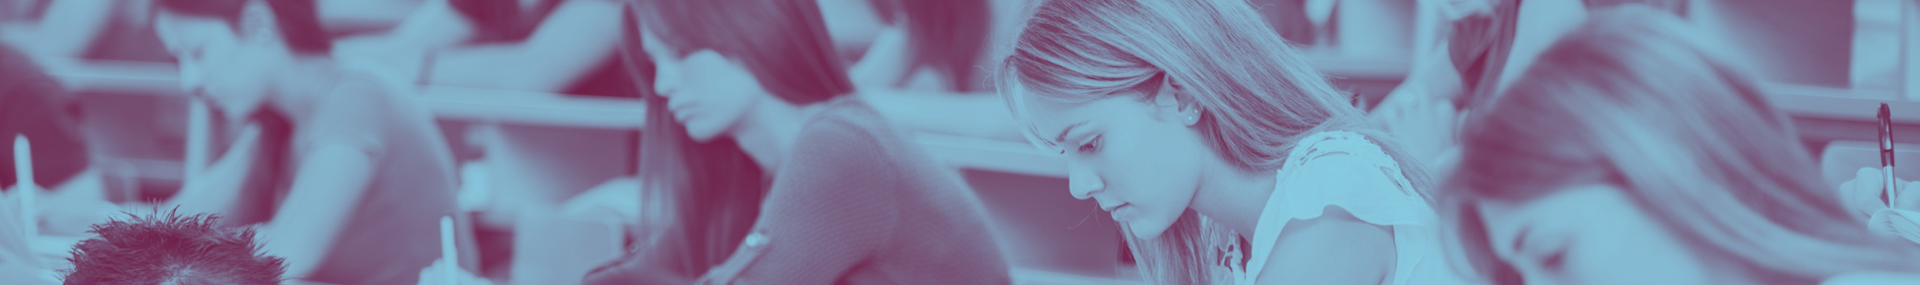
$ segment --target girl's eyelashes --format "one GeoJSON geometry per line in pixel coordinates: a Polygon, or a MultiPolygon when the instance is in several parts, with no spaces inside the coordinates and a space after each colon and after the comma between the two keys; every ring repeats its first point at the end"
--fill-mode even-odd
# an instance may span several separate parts
{"type": "Polygon", "coordinates": [[[1084,153],[1093,153],[1099,150],[1099,145],[1101,141],[1101,137],[1097,136],[1079,146],[1079,152],[1084,153]]]}
{"type": "Polygon", "coordinates": [[[1558,270],[1563,268],[1565,258],[1568,251],[1564,250],[1558,250],[1551,253],[1549,255],[1542,259],[1542,265],[1549,270],[1558,270]]]}

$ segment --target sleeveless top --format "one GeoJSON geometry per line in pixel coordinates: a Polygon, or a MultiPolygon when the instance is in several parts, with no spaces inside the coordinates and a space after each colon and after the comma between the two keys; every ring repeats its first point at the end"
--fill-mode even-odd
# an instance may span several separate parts
{"type": "Polygon", "coordinates": [[[1367,224],[1392,227],[1397,260],[1389,284],[1464,284],[1469,282],[1454,273],[1443,257],[1437,214],[1401,171],[1398,163],[1378,146],[1357,133],[1335,131],[1318,133],[1306,137],[1290,153],[1287,160],[1277,174],[1276,188],[1261,214],[1253,234],[1249,240],[1251,257],[1244,268],[1234,269],[1236,284],[1254,284],[1287,223],[1292,220],[1306,220],[1321,217],[1326,206],[1339,206],[1367,224]],[[1311,169],[1346,168],[1360,166],[1379,169],[1382,173],[1357,173],[1350,175],[1314,175],[1311,169]],[[1350,179],[1385,179],[1358,184],[1350,179]]]}

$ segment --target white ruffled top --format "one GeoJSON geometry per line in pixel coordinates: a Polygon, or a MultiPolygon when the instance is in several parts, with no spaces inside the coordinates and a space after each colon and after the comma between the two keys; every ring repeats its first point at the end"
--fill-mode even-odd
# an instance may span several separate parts
{"type": "Polygon", "coordinates": [[[1436,212],[1401,171],[1398,163],[1378,146],[1360,134],[1342,131],[1315,133],[1305,138],[1290,153],[1287,160],[1277,175],[1276,188],[1261,214],[1254,233],[1249,240],[1252,256],[1243,270],[1235,270],[1236,284],[1247,285],[1255,284],[1286,224],[1293,220],[1306,220],[1320,217],[1327,206],[1338,206],[1368,224],[1392,227],[1397,260],[1392,279],[1387,284],[1467,284],[1446,264],[1439,234],[1436,228],[1439,224],[1436,212]],[[1379,169],[1377,173],[1372,172],[1354,173],[1353,169],[1379,169]]]}

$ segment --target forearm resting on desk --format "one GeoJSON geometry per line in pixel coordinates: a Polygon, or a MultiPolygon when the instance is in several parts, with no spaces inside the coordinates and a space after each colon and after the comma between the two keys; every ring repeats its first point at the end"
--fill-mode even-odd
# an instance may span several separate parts
{"type": "MultiPolygon", "coordinates": [[[[403,46],[428,49],[456,45],[469,39],[475,34],[470,22],[451,7],[447,0],[429,0],[422,4],[397,25],[387,32],[353,39],[345,40],[345,42],[364,42],[368,44],[403,46]]],[[[343,14],[352,14],[347,12],[348,7],[339,7],[343,14]]],[[[329,6],[322,6],[323,10],[329,6]]]]}
{"type": "Polygon", "coordinates": [[[0,40],[26,53],[39,56],[73,57],[81,54],[103,30],[114,14],[115,0],[64,0],[53,2],[41,18],[33,21],[0,24],[0,40]]]}

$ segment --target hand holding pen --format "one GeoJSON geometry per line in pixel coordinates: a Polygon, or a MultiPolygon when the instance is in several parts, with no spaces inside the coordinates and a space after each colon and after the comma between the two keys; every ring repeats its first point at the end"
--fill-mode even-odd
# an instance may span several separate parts
{"type": "Polygon", "coordinates": [[[1894,176],[1893,169],[1895,165],[1890,108],[1883,104],[1878,115],[1879,145],[1882,163],[1879,167],[1863,167],[1858,170],[1853,180],[1841,184],[1841,197],[1847,208],[1852,209],[1859,217],[1867,217],[1880,210],[1889,208],[1910,209],[1920,209],[1920,196],[1913,193],[1903,193],[1915,189],[1920,189],[1920,185],[1911,185],[1915,182],[1901,180],[1894,176]]]}

